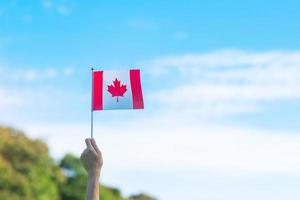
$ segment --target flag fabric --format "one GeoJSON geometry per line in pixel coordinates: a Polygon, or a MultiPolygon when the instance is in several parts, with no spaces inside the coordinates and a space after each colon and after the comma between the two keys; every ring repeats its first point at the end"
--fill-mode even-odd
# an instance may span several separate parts
{"type": "Polygon", "coordinates": [[[144,105],[142,91],[140,74],[140,70],[136,69],[129,70],[113,70],[97,71],[93,71],[92,100],[92,111],[99,110],[125,109],[143,109],[144,105]]]}

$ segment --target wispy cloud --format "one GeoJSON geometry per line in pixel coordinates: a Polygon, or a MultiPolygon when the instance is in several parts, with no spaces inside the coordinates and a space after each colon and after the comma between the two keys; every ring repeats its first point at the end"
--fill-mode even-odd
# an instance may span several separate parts
{"type": "Polygon", "coordinates": [[[63,71],[64,75],[69,76],[73,75],[75,72],[74,68],[70,67],[67,67],[63,69],[63,71]]]}
{"type": "Polygon", "coordinates": [[[220,51],[198,54],[190,54],[164,57],[153,60],[145,64],[149,74],[158,79],[166,81],[172,82],[173,86],[156,91],[151,98],[165,105],[164,107],[175,108],[181,108],[199,113],[203,112],[213,114],[225,114],[243,112],[256,111],[261,109],[261,104],[278,100],[294,100],[300,98],[300,52],[288,52],[276,51],[256,53],[237,50],[224,50],[220,51]]]}
{"type": "Polygon", "coordinates": [[[49,109],[69,105],[70,98],[74,98],[76,95],[76,99],[85,94],[71,94],[71,92],[65,91],[63,87],[52,86],[58,80],[68,80],[74,73],[74,69],[70,67],[60,69],[52,68],[32,68],[28,69],[18,68],[9,69],[9,68],[0,67],[0,107],[1,123],[5,123],[15,118],[15,123],[25,117],[25,118],[30,120],[30,116],[34,118],[33,113],[43,110],[47,111],[49,109]],[[31,115],[28,115],[28,110],[30,110],[31,115]]]}
{"type": "Polygon", "coordinates": [[[20,108],[23,104],[24,106],[24,100],[23,102],[22,97],[18,92],[7,89],[0,85],[0,110],[6,109],[11,107],[15,109],[20,108]]]}
{"type": "Polygon", "coordinates": [[[0,77],[1,75],[2,79],[6,79],[16,81],[32,81],[43,80],[52,79],[64,76],[70,76],[74,74],[74,69],[70,67],[66,67],[66,68],[59,69],[55,68],[13,68],[15,69],[2,68],[2,72],[0,72],[0,77]]]}

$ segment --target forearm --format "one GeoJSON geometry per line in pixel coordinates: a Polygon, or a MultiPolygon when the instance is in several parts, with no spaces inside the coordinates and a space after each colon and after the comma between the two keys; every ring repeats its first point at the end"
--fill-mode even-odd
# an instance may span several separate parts
{"type": "Polygon", "coordinates": [[[99,192],[99,182],[101,170],[102,164],[103,166],[103,161],[102,154],[97,145],[94,139],[90,139],[88,138],[85,140],[87,147],[83,152],[81,155],[81,159],[84,165],[84,166],[88,173],[88,179],[86,195],[86,200],[98,200],[100,199],[99,192]]]}
{"type": "Polygon", "coordinates": [[[86,196],[86,200],[99,200],[99,186],[100,170],[99,172],[91,173],[89,173],[88,178],[87,191],[86,196]]]}

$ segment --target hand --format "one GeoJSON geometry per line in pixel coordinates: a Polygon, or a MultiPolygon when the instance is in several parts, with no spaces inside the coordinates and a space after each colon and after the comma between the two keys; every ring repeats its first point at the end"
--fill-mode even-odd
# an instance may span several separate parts
{"type": "Polygon", "coordinates": [[[97,145],[94,139],[92,138],[88,138],[85,140],[87,148],[85,149],[81,155],[81,161],[82,161],[85,168],[89,174],[89,175],[93,175],[100,176],[100,173],[103,163],[102,153],[101,152],[97,146],[97,145]]]}

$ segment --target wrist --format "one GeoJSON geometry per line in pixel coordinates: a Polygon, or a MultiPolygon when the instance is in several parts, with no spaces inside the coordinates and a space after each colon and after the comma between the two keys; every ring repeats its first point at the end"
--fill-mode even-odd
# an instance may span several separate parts
{"type": "Polygon", "coordinates": [[[89,178],[98,179],[99,179],[101,171],[101,169],[96,169],[98,170],[90,170],[88,173],[89,178]]]}

